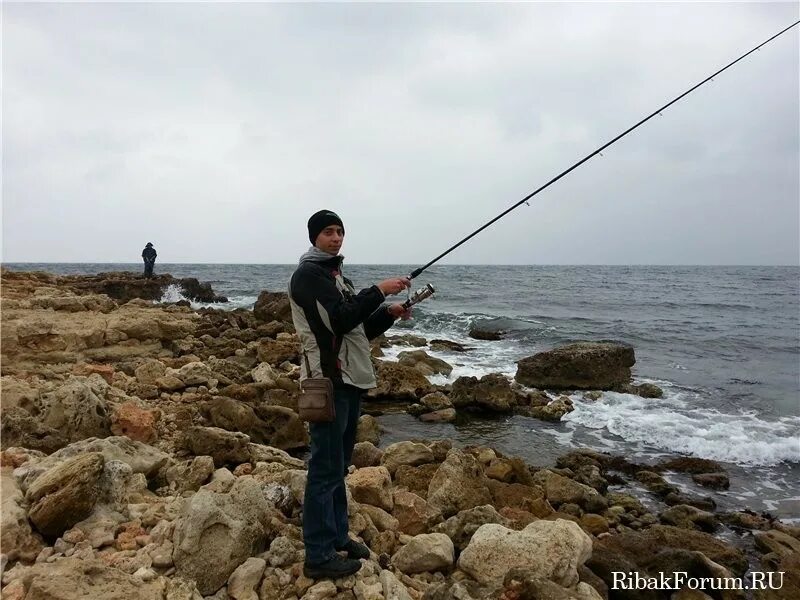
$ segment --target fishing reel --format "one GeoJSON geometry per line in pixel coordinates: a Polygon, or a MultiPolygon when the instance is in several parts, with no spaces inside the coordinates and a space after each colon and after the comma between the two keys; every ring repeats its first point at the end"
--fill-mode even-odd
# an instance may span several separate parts
{"type": "Polygon", "coordinates": [[[427,284],[422,288],[421,288],[412,295],[402,304],[403,308],[407,310],[412,306],[433,295],[435,291],[431,284],[427,284]]]}

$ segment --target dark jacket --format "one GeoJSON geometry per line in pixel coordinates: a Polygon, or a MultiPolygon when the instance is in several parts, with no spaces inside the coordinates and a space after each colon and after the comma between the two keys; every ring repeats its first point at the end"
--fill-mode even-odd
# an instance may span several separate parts
{"type": "Polygon", "coordinates": [[[157,256],[156,249],[152,247],[145,247],[142,252],[142,258],[149,261],[154,261],[157,256]]]}
{"type": "Polygon", "coordinates": [[[372,365],[369,341],[386,331],[395,321],[383,304],[384,295],[376,285],[356,292],[351,281],[341,274],[342,256],[330,256],[314,247],[301,258],[300,264],[293,274],[289,286],[289,295],[294,325],[309,363],[311,374],[307,372],[305,361],[301,356],[301,380],[307,377],[329,377],[336,384],[347,384],[364,389],[373,388],[377,385],[372,365]]]}

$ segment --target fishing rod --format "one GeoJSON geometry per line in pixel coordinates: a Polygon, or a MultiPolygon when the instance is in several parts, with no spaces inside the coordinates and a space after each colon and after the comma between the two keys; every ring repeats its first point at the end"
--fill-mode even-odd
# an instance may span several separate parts
{"type": "Polygon", "coordinates": [[[429,267],[479,233],[521,205],[526,203],[536,195],[580,166],[584,163],[624,137],[678,101],[743,59],[799,24],[799,20],[784,29],[703,80],[635,124],[579,161],[574,164],[503,212],[426,264],[412,271],[408,278],[414,279],[429,267]]]}

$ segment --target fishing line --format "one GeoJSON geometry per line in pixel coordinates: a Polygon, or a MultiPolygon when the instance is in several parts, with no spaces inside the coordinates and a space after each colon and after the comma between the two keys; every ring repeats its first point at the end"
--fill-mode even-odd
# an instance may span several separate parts
{"type": "Polygon", "coordinates": [[[504,216],[523,204],[527,204],[530,199],[598,154],[666,109],[729,68],[751,54],[799,24],[800,21],[796,21],[749,51],[681,94],[643,119],[574,164],[503,212],[426,264],[416,269],[409,275],[409,279],[414,279],[429,267],[504,216]]]}

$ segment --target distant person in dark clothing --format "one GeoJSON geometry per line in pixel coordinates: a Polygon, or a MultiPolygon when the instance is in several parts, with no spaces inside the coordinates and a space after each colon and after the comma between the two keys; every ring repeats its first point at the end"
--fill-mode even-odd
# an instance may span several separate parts
{"type": "Polygon", "coordinates": [[[144,276],[150,279],[153,275],[153,270],[157,254],[157,253],[151,242],[148,242],[142,252],[142,256],[144,263],[144,276]]]}

